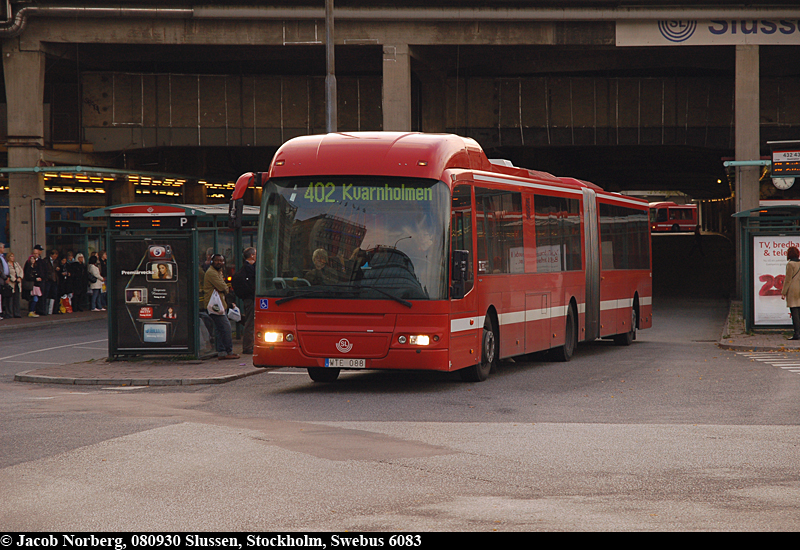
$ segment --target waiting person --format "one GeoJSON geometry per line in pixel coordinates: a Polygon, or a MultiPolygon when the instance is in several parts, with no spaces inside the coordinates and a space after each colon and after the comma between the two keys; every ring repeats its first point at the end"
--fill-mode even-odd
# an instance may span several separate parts
{"type": "Polygon", "coordinates": [[[52,249],[48,258],[42,259],[42,264],[44,268],[43,275],[44,286],[42,290],[42,299],[39,300],[38,311],[40,315],[49,315],[58,311],[54,306],[58,298],[58,288],[59,278],[58,273],[59,269],[58,256],[58,250],[52,249]]]}
{"type": "Polygon", "coordinates": [[[44,262],[40,255],[43,249],[39,244],[36,244],[31,255],[26,262],[23,269],[24,273],[24,279],[31,287],[30,293],[22,297],[28,300],[29,304],[29,317],[38,317],[37,309],[39,308],[39,300],[43,297],[44,279],[44,262]]]}
{"type": "Polygon", "coordinates": [[[792,246],[787,249],[787,261],[785,277],[781,293],[789,308],[793,326],[793,336],[788,340],[800,340],[800,250],[796,247],[792,246]]]}
{"type": "Polygon", "coordinates": [[[215,342],[219,360],[232,359],[238,359],[239,355],[233,353],[231,325],[227,317],[227,305],[225,297],[229,290],[223,274],[225,266],[225,257],[220,254],[214,254],[212,258],[212,265],[205,271],[203,288],[204,292],[203,306],[206,311],[210,300],[215,290],[219,296],[222,304],[222,312],[213,314],[209,311],[209,316],[213,321],[215,329],[215,342]]]}
{"type": "Polygon", "coordinates": [[[9,251],[6,258],[9,268],[9,277],[8,281],[12,288],[13,292],[10,303],[10,310],[5,311],[10,318],[21,318],[21,299],[22,285],[24,277],[24,271],[21,265],[15,261],[15,255],[9,251]]]}
{"type": "Polygon", "coordinates": [[[84,303],[86,299],[88,286],[87,267],[83,253],[78,253],[75,258],[75,261],[68,265],[71,273],[73,296],[72,305],[74,313],[83,311],[84,303]]]}
{"type": "Polygon", "coordinates": [[[66,296],[71,299],[72,291],[72,284],[71,273],[69,270],[68,261],[66,255],[60,259],[58,272],[59,278],[58,292],[59,298],[66,296]]]}
{"type": "Polygon", "coordinates": [[[107,255],[106,251],[102,250],[98,256],[98,267],[104,284],[101,287],[101,299],[100,306],[102,310],[106,310],[108,302],[107,289],[105,282],[107,278],[107,255]]]}
{"type": "Polygon", "coordinates": [[[244,262],[242,267],[232,279],[235,295],[243,301],[243,313],[242,322],[244,326],[243,331],[242,342],[243,354],[249,355],[253,355],[254,339],[254,316],[255,294],[255,283],[256,273],[255,269],[256,255],[256,249],[252,247],[244,249],[243,256],[244,262]]]}
{"type": "Polygon", "coordinates": [[[101,301],[101,292],[104,280],[101,275],[98,265],[98,258],[95,256],[91,256],[87,270],[89,277],[89,287],[92,293],[91,296],[91,311],[104,311],[101,301]],[[92,283],[92,278],[96,279],[92,283]]]}
{"type": "Polygon", "coordinates": [[[12,293],[10,292],[10,286],[7,282],[9,278],[10,274],[8,263],[4,255],[4,243],[0,242],[0,318],[7,318],[8,310],[10,307],[10,300],[12,293]]]}

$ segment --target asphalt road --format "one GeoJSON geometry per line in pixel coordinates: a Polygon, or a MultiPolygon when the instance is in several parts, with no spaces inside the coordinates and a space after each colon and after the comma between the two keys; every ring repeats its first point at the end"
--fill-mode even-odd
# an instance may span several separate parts
{"type": "Polygon", "coordinates": [[[700,530],[793,531],[800,528],[800,480],[800,374],[715,346],[729,305],[722,299],[671,301],[656,301],[654,326],[627,348],[603,341],[580,346],[571,363],[554,363],[539,357],[504,363],[485,383],[467,384],[452,374],[365,372],[343,374],[336,384],[313,384],[304,372],[280,369],[222,385],[130,389],[13,383],[13,373],[28,368],[21,361],[84,360],[103,344],[105,325],[72,327],[16,336],[3,344],[0,366],[0,530],[165,531],[695,531],[700,530]]]}

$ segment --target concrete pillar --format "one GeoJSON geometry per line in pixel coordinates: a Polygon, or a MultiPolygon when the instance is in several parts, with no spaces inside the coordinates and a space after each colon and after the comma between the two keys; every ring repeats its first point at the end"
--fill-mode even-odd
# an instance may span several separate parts
{"type": "Polygon", "coordinates": [[[447,76],[445,71],[441,70],[423,68],[422,70],[415,70],[415,74],[419,77],[421,85],[420,95],[421,109],[421,131],[432,133],[444,133],[446,129],[446,102],[447,76]]]}
{"type": "Polygon", "coordinates": [[[383,45],[383,131],[411,131],[411,76],[409,48],[407,44],[383,45]]]}
{"type": "MultiPolygon", "coordinates": [[[[759,45],[736,45],[735,78],[735,160],[740,161],[755,161],[760,159],[760,87],[759,45]]],[[[735,196],[736,212],[758,207],[760,191],[759,181],[761,172],[761,166],[742,166],[736,168],[735,196]]],[[[736,227],[737,263],[736,292],[737,298],[741,298],[742,284],[741,245],[741,227],[738,222],[736,227]]]]}
{"type": "Polygon", "coordinates": [[[207,200],[206,189],[205,185],[193,180],[190,180],[185,182],[183,186],[184,204],[206,204],[207,200]]]}
{"type": "MultiPolygon", "coordinates": [[[[45,55],[43,51],[21,51],[19,39],[10,39],[3,42],[2,48],[7,107],[8,168],[27,168],[37,166],[42,157],[42,149],[44,145],[44,97],[45,55]]],[[[19,260],[25,261],[36,243],[48,248],[45,241],[44,180],[38,173],[9,173],[9,187],[10,225],[9,247],[19,260]]]]}
{"type": "MultiPolygon", "coordinates": [[[[113,206],[121,204],[129,204],[137,202],[134,183],[129,181],[127,177],[117,177],[113,182],[109,182],[106,187],[106,206],[113,206]]],[[[138,202],[148,202],[150,199],[142,199],[138,202]]]]}

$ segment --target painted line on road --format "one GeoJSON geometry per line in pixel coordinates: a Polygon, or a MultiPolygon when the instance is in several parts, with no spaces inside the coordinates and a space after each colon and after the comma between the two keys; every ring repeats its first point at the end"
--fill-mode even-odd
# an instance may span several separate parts
{"type": "Polygon", "coordinates": [[[775,351],[773,352],[737,352],[737,354],[748,358],[753,361],[757,361],[768,364],[774,367],[796,374],[800,374],[800,362],[798,362],[798,358],[788,353],[775,351]]]}
{"type": "Polygon", "coordinates": [[[63,365],[63,362],[40,362],[30,361],[10,360],[6,360],[2,362],[22,364],[41,365],[63,365]]]}
{"type": "Polygon", "coordinates": [[[101,340],[91,341],[48,348],[26,352],[4,357],[0,357],[0,361],[5,361],[5,360],[26,355],[60,349],[69,348],[108,341],[108,339],[103,339],[101,340]]]}

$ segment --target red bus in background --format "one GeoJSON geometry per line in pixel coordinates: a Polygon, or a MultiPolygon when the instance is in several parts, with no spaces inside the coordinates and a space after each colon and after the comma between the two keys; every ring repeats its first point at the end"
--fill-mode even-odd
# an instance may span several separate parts
{"type": "Polygon", "coordinates": [[[679,205],[673,202],[654,202],[649,204],[650,212],[650,221],[651,231],[656,232],[663,232],[667,231],[672,232],[694,232],[698,223],[698,215],[697,206],[688,204],[679,205]]]}
{"type": "Polygon", "coordinates": [[[268,174],[245,174],[238,179],[231,209],[249,184],[263,185],[258,242],[254,366],[306,368],[313,381],[334,381],[342,369],[403,369],[457,371],[468,381],[484,381],[498,360],[549,349],[556,360],[569,361],[578,343],[608,337],[623,345],[631,344],[638,330],[652,326],[652,289],[648,203],[605,191],[590,183],[511,166],[507,161],[490,161],[474,140],[453,135],[377,132],[304,136],[288,141],[277,151],[268,174]]]}

